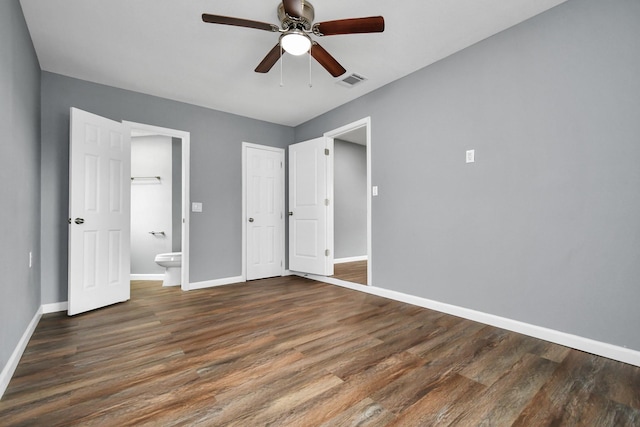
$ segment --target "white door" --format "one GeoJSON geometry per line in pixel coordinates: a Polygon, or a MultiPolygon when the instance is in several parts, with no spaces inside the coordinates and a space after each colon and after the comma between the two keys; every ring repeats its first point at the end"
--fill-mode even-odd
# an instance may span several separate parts
{"type": "Polygon", "coordinates": [[[76,109],[72,107],[70,127],[70,196],[68,314],[73,315],[130,299],[129,275],[130,270],[130,137],[123,124],[76,109]]]}
{"type": "Polygon", "coordinates": [[[333,276],[333,139],[322,137],[289,146],[289,270],[327,276],[333,276]]]}
{"type": "Polygon", "coordinates": [[[245,156],[246,172],[245,180],[246,190],[246,246],[247,250],[246,255],[247,264],[246,275],[248,280],[279,276],[283,275],[284,249],[284,151],[280,149],[259,148],[255,146],[246,146],[245,156]]]}

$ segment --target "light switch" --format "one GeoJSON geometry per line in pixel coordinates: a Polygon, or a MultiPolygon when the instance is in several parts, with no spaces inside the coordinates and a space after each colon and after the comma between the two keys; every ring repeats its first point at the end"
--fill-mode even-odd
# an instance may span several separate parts
{"type": "Polygon", "coordinates": [[[467,150],[466,153],[466,163],[471,163],[475,162],[475,150],[473,149],[471,150],[467,150]]]}
{"type": "Polygon", "coordinates": [[[192,205],[192,212],[201,212],[203,211],[203,207],[202,202],[193,202],[192,205]]]}
{"type": "Polygon", "coordinates": [[[378,186],[373,186],[372,189],[372,195],[374,196],[378,196],[378,186]]]}

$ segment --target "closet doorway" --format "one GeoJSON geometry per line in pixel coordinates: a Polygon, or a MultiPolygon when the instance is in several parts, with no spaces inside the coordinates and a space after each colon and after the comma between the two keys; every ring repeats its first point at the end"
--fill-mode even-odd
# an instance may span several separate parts
{"type": "Polygon", "coordinates": [[[365,285],[372,285],[371,241],[371,153],[370,118],[368,117],[324,134],[325,137],[333,139],[334,153],[334,257],[334,279],[365,285]]]}

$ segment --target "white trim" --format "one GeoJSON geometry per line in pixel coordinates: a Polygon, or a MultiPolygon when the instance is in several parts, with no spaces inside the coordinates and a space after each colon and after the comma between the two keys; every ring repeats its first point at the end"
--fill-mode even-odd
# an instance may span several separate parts
{"type": "Polygon", "coordinates": [[[328,277],[306,274],[301,276],[327,283],[399,301],[449,314],[485,324],[501,328],[576,349],[640,367],[640,351],[635,350],[555,330],[466,308],[440,302],[395,291],[377,287],[360,285],[328,277]]]}
{"type": "Polygon", "coordinates": [[[334,259],[334,264],[346,263],[353,262],[361,261],[365,261],[369,260],[367,255],[363,255],[361,256],[348,257],[342,258],[334,259]]]}
{"type": "Polygon", "coordinates": [[[38,308],[38,309],[16,346],[16,347],[0,373],[0,398],[2,398],[17,367],[23,353],[30,339],[33,334],[42,315],[42,306],[38,308]]]}
{"type": "Polygon", "coordinates": [[[130,274],[130,280],[147,281],[159,281],[164,280],[165,275],[163,274],[130,274]]]}
{"type": "Polygon", "coordinates": [[[235,276],[237,277],[232,277],[213,280],[204,281],[200,282],[194,282],[190,284],[190,290],[201,289],[220,286],[245,282],[244,276],[235,276]]]}
{"type": "Polygon", "coordinates": [[[56,313],[59,312],[67,311],[68,309],[68,303],[69,302],[65,301],[63,302],[44,304],[41,306],[42,314],[56,313]]]}
{"type": "Polygon", "coordinates": [[[285,235],[286,231],[285,214],[285,196],[286,192],[285,175],[285,149],[276,147],[261,145],[253,143],[243,142],[242,145],[242,217],[241,221],[242,225],[241,241],[242,251],[241,263],[242,279],[243,282],[247,280],[247,246],[246,237],[247,233],[246,229],[247,217],[246,207],[247,187],[246,179],[247,167],[247,149],[250,148],[275,152],[280,154],[282,163],[281,174],[281,186],[282,198],[281,209],[282,215],[281,222],[282,232],[280,245],[281,251],[281,274],[285,276],[285,235]]]}
{"type": "Polygon", "coordinates": [[[181,288],[185,291],[190,289],[189,276],[189,243],[190,221],[190,132],[127,121],[121,122],[129,127],[130,132],[132,129],[141,130],[172,137],[180,138],[182,141],[181,145],[182,151],[182,228],[181,248],[182,258],[181,281],[181,288]]]}
{"type": "Polygon", "coordinates": [[[369,116],[328,132],[323,133],[325,137],[334,139],[342,134],[349,132],[362,127],[366,127],[366,151],[367,195],[367,259],[370,261],[367,266],[367,281],[369,286],[373,285],[372,262],[372,196],[371,192],[372,184],[372,151],[371,128],[371,117],[369,116]]]}

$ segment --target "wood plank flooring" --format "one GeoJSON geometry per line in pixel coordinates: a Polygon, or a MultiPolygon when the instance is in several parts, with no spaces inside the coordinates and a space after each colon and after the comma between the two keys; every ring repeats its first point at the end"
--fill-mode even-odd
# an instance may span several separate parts
{"type": "Polygon", "coordinates": [[[342,280],[354,283],[366,285],[368,284],[367,279],[367,260],[363,261],[357,261],[345,263],[340,263],[334,264],[334,274],[332,277],[342,280]]]}
{"type": "Polygon", "coordinates": [[[45,315],[40,322],[0,403],[0,426],[372,426],[640,426],[640,368],[422,308],[302,278],[284,277],[188,292],[175,288],[162,288],[159,282],[133,282],[131,301],[70,318],[63,313],[45,315]]]}

